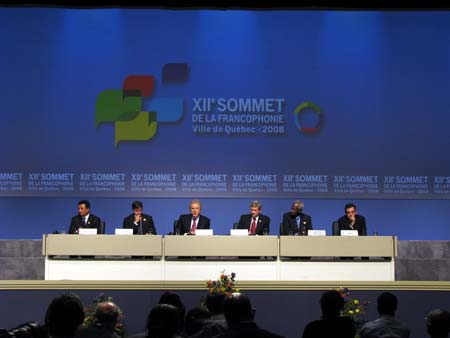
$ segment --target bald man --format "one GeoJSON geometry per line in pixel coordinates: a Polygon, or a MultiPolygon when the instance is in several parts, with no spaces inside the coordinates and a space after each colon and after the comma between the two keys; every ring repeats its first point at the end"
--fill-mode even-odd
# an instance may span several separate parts
{"type": "Polygon", "coordinates": [[[119,317],[120,311],[118,306],[112,302],[103,302],[98,304],[95,313],[94,318],[94,322],[86,328],[82,328],[76,333],[75,338],[121,338],[115,331],[116,326],[119,321],[119,317]]]}

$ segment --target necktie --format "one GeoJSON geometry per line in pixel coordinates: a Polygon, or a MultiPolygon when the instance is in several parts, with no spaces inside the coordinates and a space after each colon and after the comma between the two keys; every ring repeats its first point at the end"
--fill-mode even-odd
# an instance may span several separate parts
{"type": "Polygon", "coordinates": [[[86,217],[83,217],[83,223],[82,221],[83,225],[84,225],[88,224],[87,223],[86,217]]]}
{"type": "Polygon", "coordinates": [[[256,232],[256,218],[253,218],[253,223],[252,221],[250,232],[251,234],[255,234],[256,232]]]}
{"type": "Polygon", "coordinates": [[[196,229],[196,226],[197,218],[193,218],[193,221],[191,229],[191,233],[195,233],[196,229]]]}
{"type": "Polygon", "coordinates": [[[297,216],[296,218],[296,222],[298,227],[300,226],[300,216],[297,216]]]}

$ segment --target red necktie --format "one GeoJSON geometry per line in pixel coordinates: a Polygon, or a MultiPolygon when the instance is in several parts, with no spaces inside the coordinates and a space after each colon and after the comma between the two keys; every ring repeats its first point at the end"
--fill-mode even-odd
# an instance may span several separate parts
{"type": "Polygon", "coordinates": [[[196,229],[196,223],[197,219],[195,218],[193,218],[193,221],[191,229],[191,233],[195,233],[196,229]]]}
{"type": "Polygon", "coordinates": [[[251,234],[255,234],[256,232],[256,218],[253,218],[253,223],[252,221],[250,232],[251,234]]]}

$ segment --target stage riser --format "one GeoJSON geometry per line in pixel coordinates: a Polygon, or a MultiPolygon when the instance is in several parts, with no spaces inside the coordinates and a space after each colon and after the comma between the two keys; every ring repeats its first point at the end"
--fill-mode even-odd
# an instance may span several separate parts
{"type": "MultiPolygon", "coordinates": [[[[395,280],[427,280],[450,281],[450,241],[398,241],[398,256],[395,262],[396,266],[395,280]]],[[[27,280],[40,280],[44,279],[45,272],[45,262],[42,253],[42,240],[0,240],[0,261],[2,268],[0,271],[0,280],[14,279],[27,280]]]]}
{"type": "Polygon", "coordinates": [[[204,281],[217,274],[222,270],[235,272],[244,281],[333,281],[337,280],[348,281],[394,281],[394,266],[393,262],[376,261],[378,262],[358,261],[266,261],[261,260],[247,261],[240,260],[232,261],[217,261],[195,260],[190,261],[122,260],[68,260],[46,259],[46,280],[101,280],[174,281],[204,281]]]}

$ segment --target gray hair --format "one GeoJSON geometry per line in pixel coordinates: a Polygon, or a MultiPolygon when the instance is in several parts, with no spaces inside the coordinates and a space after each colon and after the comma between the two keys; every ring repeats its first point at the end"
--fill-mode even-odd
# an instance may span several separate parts
{"type": "Polygon", "coordinates": [[[256,208],[261,209],[262,205],[261,204],[258,200],[255,200],[250,203],[250,208],[256,208]]]}

